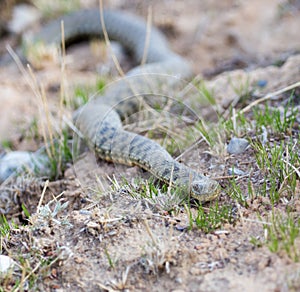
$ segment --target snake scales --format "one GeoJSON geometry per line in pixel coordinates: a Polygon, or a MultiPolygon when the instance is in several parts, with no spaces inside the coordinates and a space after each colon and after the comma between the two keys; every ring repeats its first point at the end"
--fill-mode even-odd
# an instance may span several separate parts
{"type": "MultiPolygon", "coordinates": [[[[147,42],[147,56],[146,63],[134,68],[126,74],[127,78],[110,87],[103,96],[98,96],[81,109],[76,115],[76,124],[98,156],[103,159],[129,165],[136,165],[150,172],[160,180],[181,187],[190,192],[191,196],[201,201],[208,201],[217,197],[220,188],[217,182],[206,177],[192,169],[174,160],[167,151],[155,142],[143,136],[124,130],[121,121],[122,117],[130,114],[139,108],[140,98],[127,98],[133,96],[135,91],[147,92],[148,85],[146,79],[151,79],[151,86],[161,83],[160,74],[168,74],[182,78],[190,78],[191,70],[187,62],[181,57],[170,50],[164,37],[159,31],[152,27],[149,34],[145,22],[138,17],[114,11],[104,11],[104,20],[106,30],[110,39],[116,40],[132,53],[138,64],[142,61],[145,50],[145,46],[147,42]]],[[[77,39],[92,36],[98,36],[103,37],[103,30],[101,24],[99,11],[94,10],[82,10],[63,17],[65,38],[66,42],[73,42],[77,39]]],[[[60,32],[61,20],[56,20],[45,26],[35,38],[47,43],[60,44],[60,32]]],[[[11,173],[16,166],[7,165],[8,158],[4,157],[0,163],[0,179],[11,173]]]]}

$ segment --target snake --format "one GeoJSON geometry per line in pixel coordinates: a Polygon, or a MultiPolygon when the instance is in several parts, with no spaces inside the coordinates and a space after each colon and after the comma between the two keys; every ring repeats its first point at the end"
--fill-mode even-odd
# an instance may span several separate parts
{"type": "MultiPolygon", "coordinates": [[[[128,71],[123,79],[107,89],[104,94],[99,94],[74,114],[74,120],[77,127],[84,136],[90,147],[99,158],[116,163],[139,167],[149,172],[161,181],[183,189],[189,196],[203,202],[215,199],[220,193],[220,186],[218,182],[177,161],[160,145],[147,137],[125,130],[122,125],[122,119],[140,109],[142,95],[140,92],[146,93],[150,86],[159,86],[162,82],[162,76],[176,76],[183,79],[189,79],[193,75],[189,62],[179,55],[171,50],[165,36],[156,28],[152,26],[150,30],[143,18],[121,11],[105,10],[101,12],[94,9],[89,10],[82,10],[65,15],[45,25],[35,36],[34,40],[46,43],[60,45],[61,41],[61,24],[63,20],[65,43],[72,43],[78,41],[76,40],[94,36],[104,39],[106,31],[110,40],[116,40],[126,49],[130,52],[138,65],[128,71]]],[[[0,180],[4,179],[18,167],[13,164],[23,160],[14,158],[13,151],[0,159],[0,180]]],[[[34,155],[29,155],[26,151],[25,155],[27,160],[34,160],[34,155]]],[[[23,154],[18,152],[16,157],[23,154]]]]}

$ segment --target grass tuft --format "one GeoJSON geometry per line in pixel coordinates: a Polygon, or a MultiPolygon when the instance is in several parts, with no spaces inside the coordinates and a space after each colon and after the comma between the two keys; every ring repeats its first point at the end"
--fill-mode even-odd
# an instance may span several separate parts
{"type": "Polygon", "coordinates": [[[219,202],[215,202],[215,203],[210,205],[210,206],[206,213],[204,207],[200,205],[199,204],[197,217],[195,219],[195,223],[197,228],[199,228],[206,233],[209,233],[221,228],[224,224],[232,224],[234,221],[232,206],[225,205],[219,206],[219,202]]]}
{"type": "Polygon", "coordinates": [[[267,129],[270,129],[273,134],[282,136],[282,135],[291,133],[297,119],[298,109],[293,107],[293,105],[289,103],[289,104],[282,109],[283,110],[277,109],[272,109],[266,104],[263,109],[254,106],[253,110],[254,118],[256,122],[256,129],[259,133],[262,127],[267,127],[267,129]]]}
{"type": "Polygon", "coordinates": [[[252,143],[252,146],[255,150],[256,163],[264,175],[264,181],[260,193],[264,196],[268,195],[275,204],[283,195],[289,199],[295,192],[298,175],[296,167],[300,165],[300,160],[298,151],[295,148],[298,143],[299,137],[295,142],[293,138],[287,143],[283,142],[264,145],[257,143],[252,143]]]}
{"type": "Polygon", "coordinates": [[[265,240],[268,247],[271,252],[278,253],[285,251],[287,254],[293,261],[298,262],[300,258],[299,244],[300,226],[300,219],[298,214],[294,214],[288,211],[285,214],[277,210],[273,210],[270,220],[270,224],[264,224],[265,236],[265,240]]]}

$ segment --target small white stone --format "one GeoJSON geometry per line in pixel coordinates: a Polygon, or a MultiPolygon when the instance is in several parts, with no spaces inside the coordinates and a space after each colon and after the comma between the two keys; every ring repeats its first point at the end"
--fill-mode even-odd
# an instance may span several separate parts
{"type": "Polygon", "coordinates": [[[30,5],[26,4],[19,4],[21,5],[16,5],[13,10],[13,13],[12,18],[8,24],[8,28],[11,32],[16,34],[20,34],[23,32],[30,26],[40,19],[41,15],[41,13],[34,7],[30,5]]]}
{"type": "Polygon", "coordinates": [[[227,152],[230,154],[240,154],[244,152],[249,146],[249,142],[246,139],[242,138],[233,137],[229,143],[227,147],[227,152]]]}
{"type": "Polygon", "coordinates": [[[32,160],[31,155],[29,152],[21,151],[16,151],[8,153],[7,154],[1,157],[0,158],[0,183],[1,183],[8,178],[14,173],[19,170],[22,166],[26,165],[30,165],[30,167],[32,163],[31,160],[32,160]]]}
{"type": "Polygon", "coordinates": [[[15,265],[15,262],[9,257],[4,255],[0,255],[0,273],[7,273],[9,270],[10,269],[15,265]]]}
{"type": "Polygon", "coordinates": [[[231,175],[236,175],[240,176],[245,175],[247,174],[243,171],[237,168],[232,168],[234,169],[228,169],[228,174],[231,175]]]}

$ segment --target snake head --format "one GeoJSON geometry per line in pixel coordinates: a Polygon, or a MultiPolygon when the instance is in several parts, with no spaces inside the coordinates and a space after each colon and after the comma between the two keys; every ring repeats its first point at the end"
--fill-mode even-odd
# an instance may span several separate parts
{"type": "Polygon", "coordinates": [[[220,193],[221,189],[221,188],[218,182],[214,180],[207,178],[202,178],[199,180],[193,181],[191,184],[191,196],[199,201],[205,202],[206,201],[210,201],[218,197],[220,193]]]}

